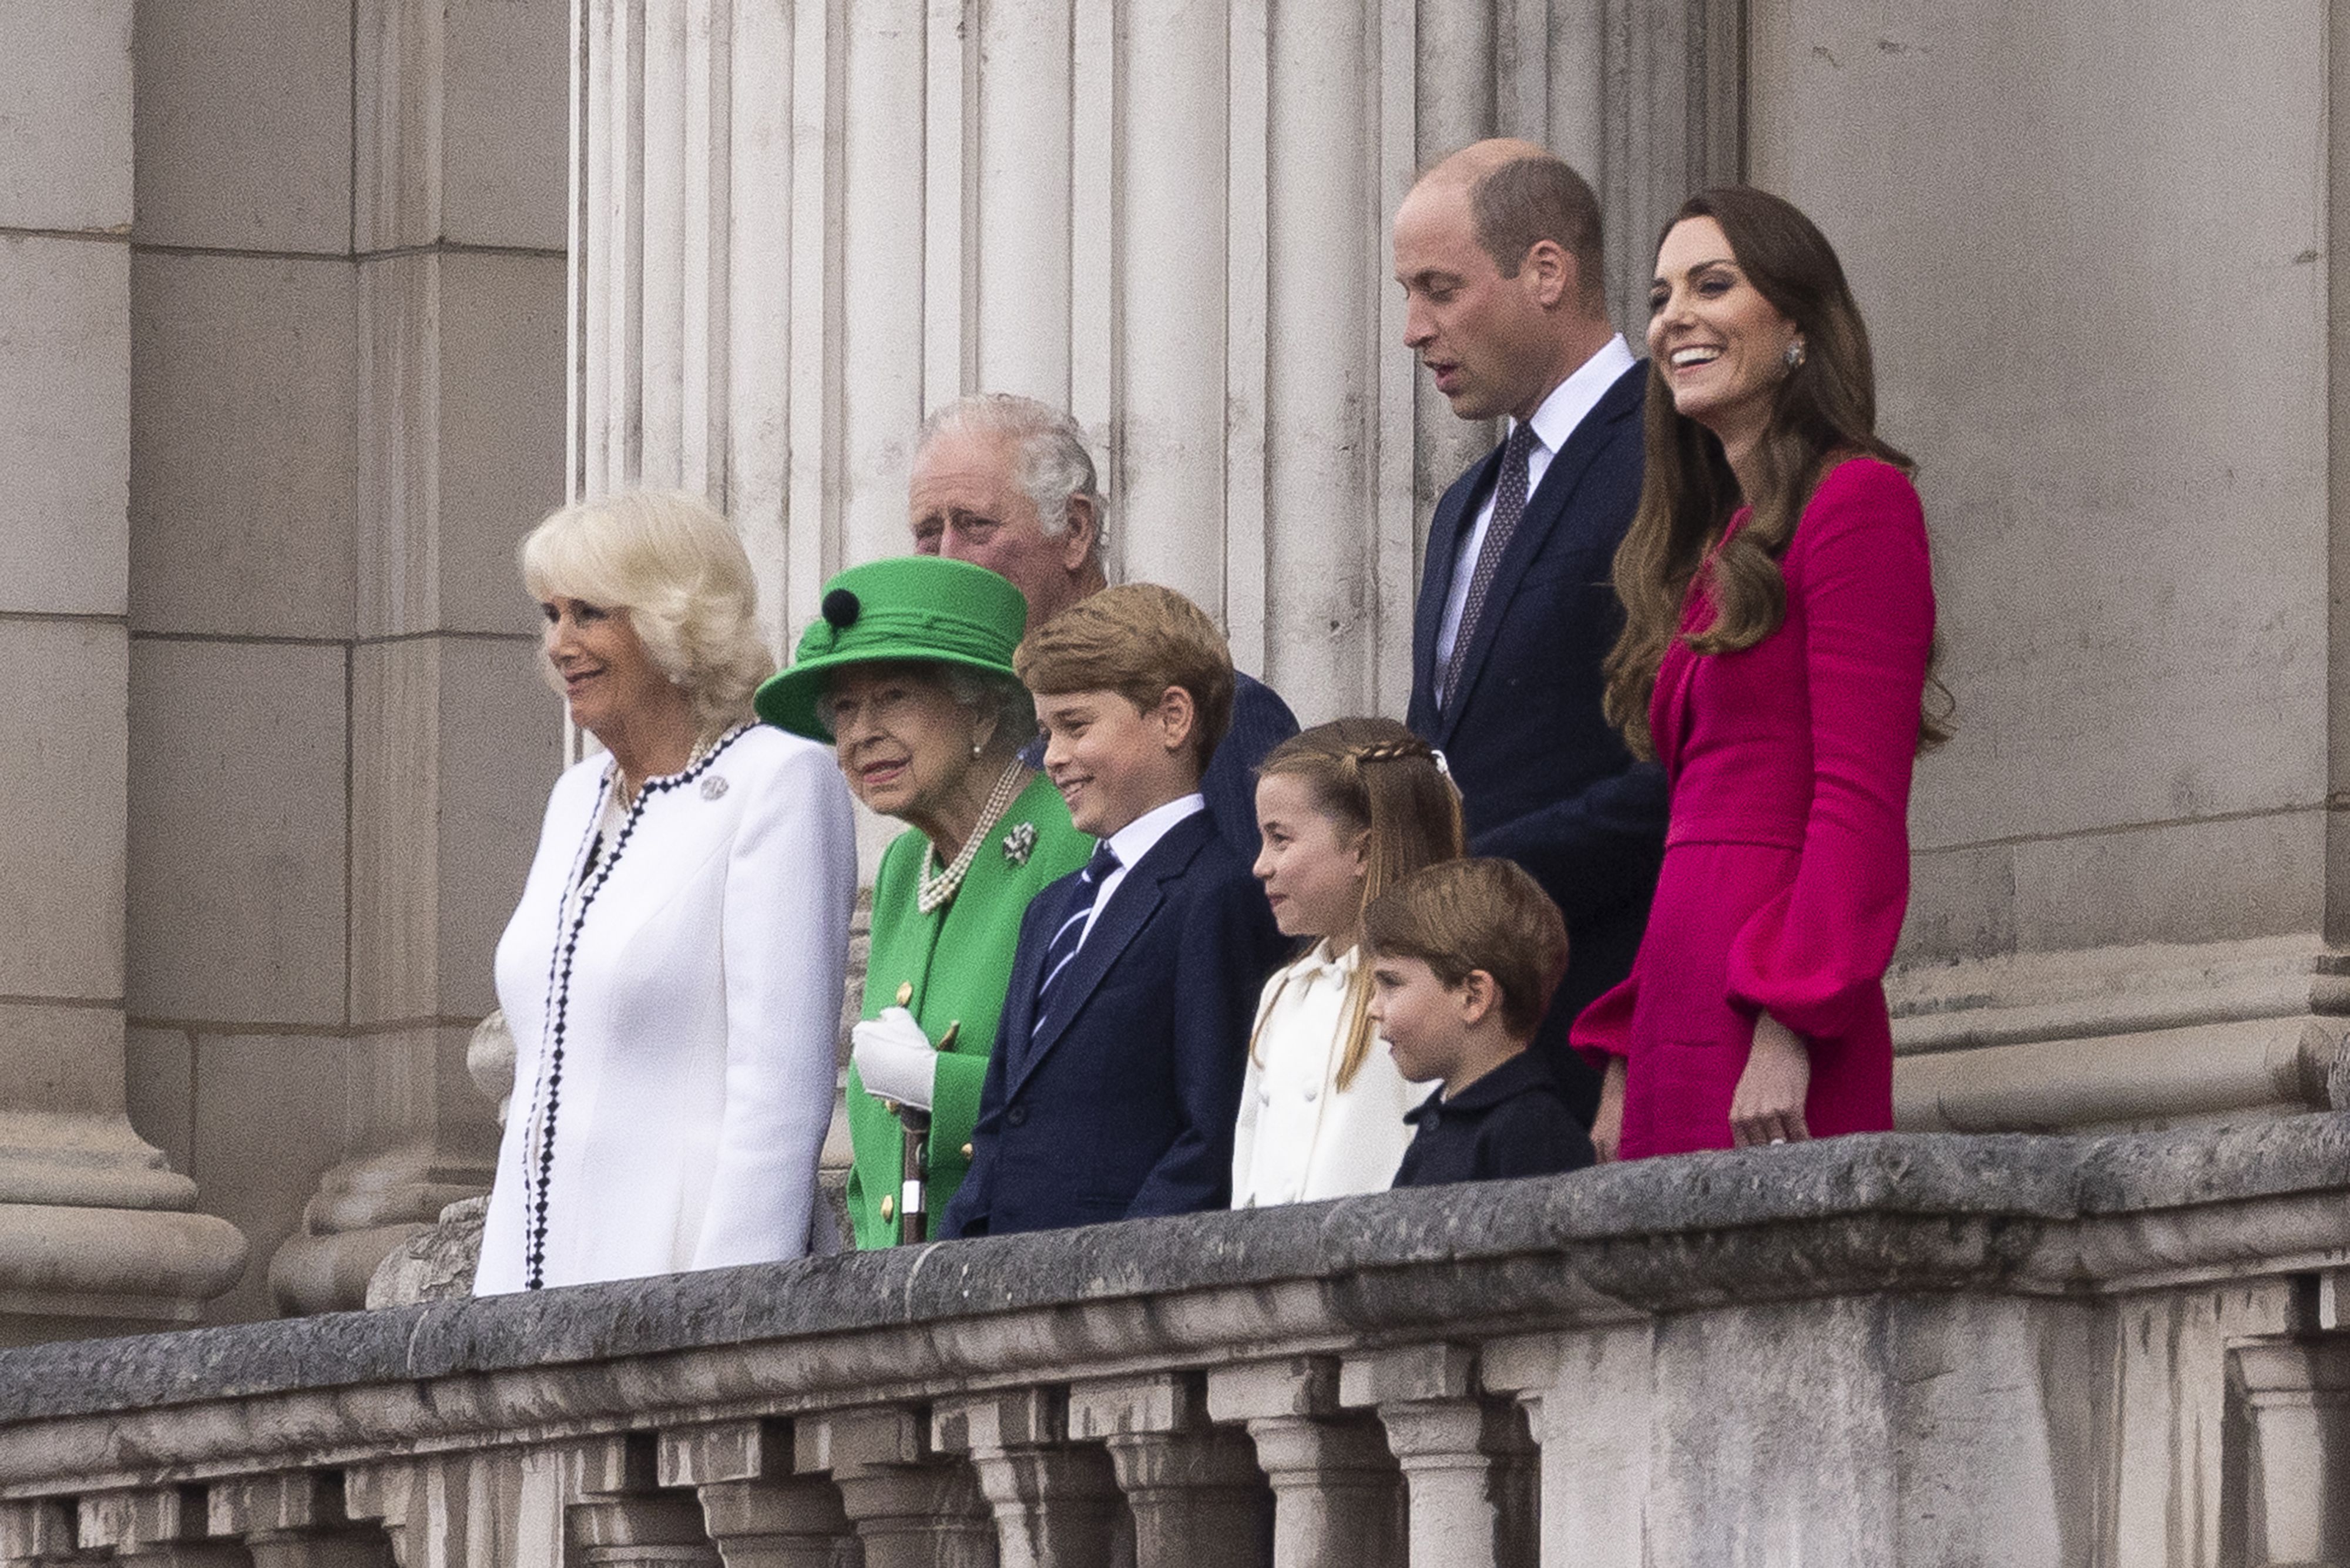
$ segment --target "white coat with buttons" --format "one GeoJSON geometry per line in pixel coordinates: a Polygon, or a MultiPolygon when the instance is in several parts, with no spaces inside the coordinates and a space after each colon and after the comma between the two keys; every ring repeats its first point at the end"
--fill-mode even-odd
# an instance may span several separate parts
{"type": "Polygon", "coordinates": [[[1326,940],[1268,980],[1260,1004],[1235,1131],[1232,1187],[1234,1209],[1319,1199],[1388,1189],[1414,1129],[1402,1119],[1434,1086],[1410,1085],[1398,1073],[1385,1043],[1376,1039],[1352,1081],[1341,1091],[1336,1083],[1349,1013],[1347,990],[1360,961],[1359,948],[1333,958],[1326,940]]]}

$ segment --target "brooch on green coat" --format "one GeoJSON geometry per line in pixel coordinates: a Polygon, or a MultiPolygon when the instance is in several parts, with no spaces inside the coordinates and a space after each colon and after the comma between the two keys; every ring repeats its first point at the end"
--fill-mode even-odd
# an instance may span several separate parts
{"type": "Polygon", "coordinates": [[[1008,863],[1015,867],[1024,866],[1030,858],[1037,841],[1037,830],[1033,823],[1024,821],[1018,824],[1006,834],[1003,841],[1003,849],[1008,863]]]}

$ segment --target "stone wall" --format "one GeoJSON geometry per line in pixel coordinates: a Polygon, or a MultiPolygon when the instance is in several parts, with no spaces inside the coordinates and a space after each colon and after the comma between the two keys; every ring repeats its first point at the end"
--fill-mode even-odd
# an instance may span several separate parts
{"type": "MultiPolygon", "coordinates": [[[[244,1232],[137,1284],[174,1251],[129,1220],[92,1234],[32,1288],[0,1262],[0,1337],[56,1330],[24,1319],[48,1300],[78,1314],[182,1319],[206,1295],[219,1318],[357,1299],[382,1251],[485,1177],[494,1128],[463,1074],[464,1032],[490,1004],[487,957],[522,875],[559,748],[559,714],[532,672],[533,622],[512,581],[512,542],[562,495],[567,8],[558,0],[240,0],[54,5],[10,0],[0,21],[0,436],[14,458],[0,627],[21,678],[6,771],[0,1089],[5,1203],[120,1203],[141,1214],[201,1205],[244,1232]]],[[[0,1210],[0,1255],[32,1219],[0,1210]]]]}

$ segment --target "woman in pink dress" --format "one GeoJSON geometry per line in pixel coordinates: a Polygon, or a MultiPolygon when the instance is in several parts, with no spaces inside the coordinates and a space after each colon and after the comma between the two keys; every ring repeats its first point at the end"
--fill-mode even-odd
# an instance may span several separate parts
{"type": "Polygon", "coordinates": [[[1691,197],[1662,235],[1652,287],[1645,489],[1613,568],[1627,622],[1609,660],[1608,713],[1636,753],[1662,762],[1671,790],[1666,859],[1632,976],[1593,1004],[1574,1025],[1573,1042],[1606,1075],[1594,1140],[1607,1159],[1890,1128],[1892,1045],[1883,985],[1909,889],[1907,807],[1914,757],[1945,733],[1925,705],[1935,637],[1927,535],[1908,459],[1876,436],[1872,361],[1866,330],[1834,251],[1812,222],[1782,199],[1742,186],[1691,197]]]}

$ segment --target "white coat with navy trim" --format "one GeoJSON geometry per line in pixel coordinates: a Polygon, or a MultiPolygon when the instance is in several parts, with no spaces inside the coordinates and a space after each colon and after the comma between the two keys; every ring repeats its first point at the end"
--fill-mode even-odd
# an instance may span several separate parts
{"type": "Polygon", "coordinates": [[[791,1258],[806,1251],[817,1209],[816,1165],[835,1099],[836,1043],[858,867],[850,801],[830,750],[764,725],[739,732],[683,774],[650,781],[614,846],[602,846],[584,912],[565,908],[604,801],[608,757],[595,755],[567,770],[554,788],[526,888],[495,953],[496,992],[516,1044],[516,1079],[473,1285],[477,1295],[791,1258]]]}

